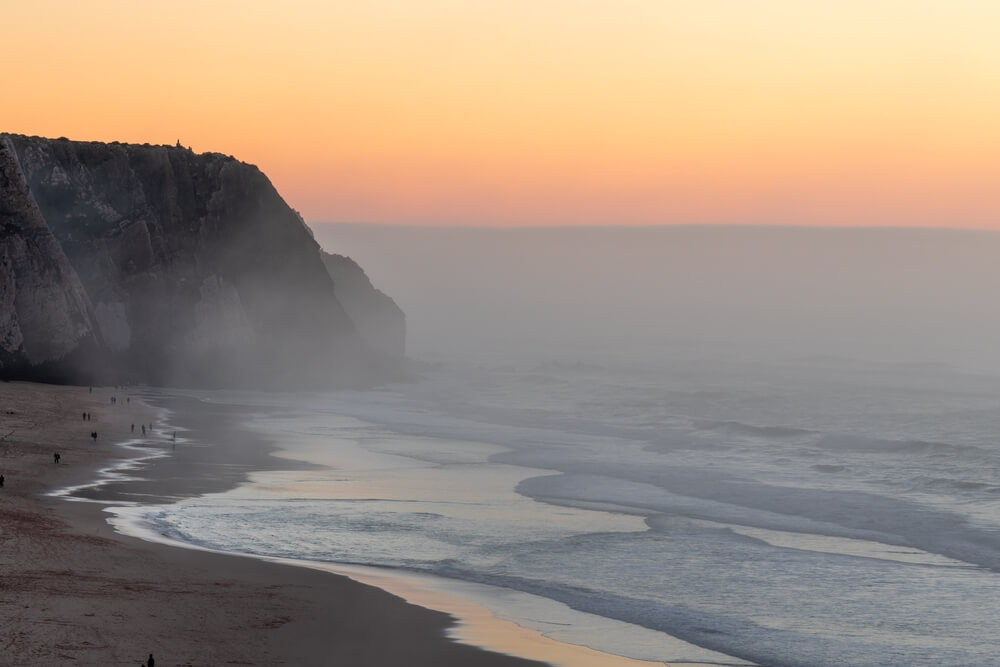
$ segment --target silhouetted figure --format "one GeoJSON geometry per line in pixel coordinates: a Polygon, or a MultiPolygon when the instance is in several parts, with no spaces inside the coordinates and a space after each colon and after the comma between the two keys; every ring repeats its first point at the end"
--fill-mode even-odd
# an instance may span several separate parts
{"type": "Polygon", "coordinates": [[[126,397],[126,400],[127,404],[130,404],[130,397],[126,397]]]}
{"type": "Polygon", "coordinates": [[[134,424],[135,423],[131,424],[131,432],[134,433],[134,424]]]}
{"type": "Polygon", "coordinates": [[[59,453],[54,453],[53,455],[55,464],[59,464],[60,460],[61,457],[59,453]]]}
{"type": "Polygon", "coordinates": [[[146,663],[146,667],[154,667],[155,663],[152,653],[151,655],[150,653],[146,663]]]}
{"type": "Polygon", "coordinates": [[[5,478],[1,473],[0,475],[0,488],[2,488],[4,484],[5,478]]]}
{"type": "Polygon", "coordinates": [[[97,438],[98,435],[96,431],[92,432],[91,431],[91,436],[94,441],[96,442],[97,438]]]}
{"type": "Polygon", "coordinates": [[[87,420],[87,413],[85,412],[83,413],[82,414],[82,420],[85,421],[87,420]]]}
{"type": "Polygon", "coordinates": [[[146,427],[144,423],[143,425],[141,425],[142,434],[145,435],[146,433],[146,427]]]}

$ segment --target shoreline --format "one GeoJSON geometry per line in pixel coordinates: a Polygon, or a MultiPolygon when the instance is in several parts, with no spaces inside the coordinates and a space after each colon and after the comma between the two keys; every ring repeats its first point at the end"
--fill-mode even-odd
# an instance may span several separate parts
{"type": "MultiPolygon", "coordinates": [[[[640,667],[665,663],[652,657],[628,657],[592,647],[584,636],[551,638],[547,634],[547,629],[531,622],[537,617],[553,619],[551,626],[601,627],[604,632],[620,633],[638,643],[655,644],[675,655],[686,655],[689,660],[669,661],[670,665],[697,667],[751,663],[690,644],[678,638],[612,619],[600,617],[569,607],[563,603],[527,592],[412,570],[291,558],[241,551],[225,551],[179,535],[161,533],[155,522],[142,514],[154,508],[146,506],[130,512],[129,508],[107,510],[115,517],[108,520],[120,532],[154,542],[212,553],[233,555],[327,572],[381,589],[420,607],[446,613],[455,620],[445,631],[447,638],[478,648],[532,660],[575,666],[640,667]],[[534,612],[530,617],[520,618],[516,609],[524,606],[529,599],[534,612]],[[701,660],[690,659],[699,653],[704,654],[701,660]]],[[[221,429],[227,438],[235,434],[251,449],[264,443],[266,455],[253,461],[254,472],[277,472],[293,470],[329,471],[330,462],[291,456],[296,448],[289,448],[279,435],[254,426],[256,418],[285,417],[285,408],[261,409],[255,400],[246,404],[185,393],[169,395],[168,401],[184,404],[193,401],[198,405],[174,410],[182,419],[203,411],[220,413],[235,421],[221,429]]],[[[245,475],[238,483],[222,485],[223,497],[238,485],[252,492],[255,485],[267,482],[245,475]]]]}
{"type": "MultiPolygon", "coordinates": [[[[485,591],[494,591],[494,586],[441,578],[435,575],[372,566],[322,562],[224,551],[182,541],[156,533],[154,529],[140,518],[125,516],[128,508],[108,507],[113,517],[109,521],[119,533],[149,542],[211,554],[255,560],[318,572],[348,579],[357,584],[377,589],[424,610],[445,614],[453,621],[443,628],[444,636],[450,640],[478,649],[551,666],[563,665],[577,667],[646,667],[654,665],[667,665],[671,667],[717,667],[724,664],[742,667],[753,667],[751,663],[687,662],[665,662],[636,659],[603,652],[584,645],[553,639],[536,630],[496,615],[482,599],[485,591]],[[476,596],[470,589],[480,589],[480,596],[476,596]]],[[[509,594],[527,597],[535,596],[510,589],[504,589],[509,594]]],[[[547,602],[565,608],[565,612],[583,614],[554,601],[547,602]]]]}
{"type": "MultiPolygon", "coordinates": [[[[87,665],[134,665],[152,652],[160,665],[394,665],[398,664],[499,667],[541,667],[546,664],[491,652],[448,639],[446,632],[457,622],[451,615],[408,603],[393,594],[339,575],[258,559],[167,546],[118,533],[107,524],[103,504],[70,501],[44,494],[95,480],[109,462],[127,460],[115,443],[130,439],[129,425],[140,415],[150,415],[150,408],[137,402],[110,404],[111,389],[12,383],[0,384],[0,472],[6,476],[0,497],[0,583],[5,594],[0,602],[0,621],[11,637],[0,650],[0,661],[32,667],[70,660],[87,665]],[[51,459],[55,449],[64,457],[57,466],[51,459]],[[73,420],[90,411],[94,421],[73,420]],[[100,435],[95,443],[88,435],[95,428],[100,435]]],[[[216,487],[223,480],[218,477],[198,482],[216,487]]],[[[170,488],[162,479],[151,496],[170,488]]],[[[106,494],[120,480],[100,485],[106,494]]],[[[247,468],[229,470],[234,475],[245,475],[247,468]]]]}
{"type": "MultiPolygon", "coordinates": [[[[618,656],[582,645],[550,638],[539,631],[500,617],[483,600],[501,589],[508,595],[535,597],[528,594],[481,584],[442,579],[433,575],[383,568],[274,557],[214,549],[163,534],[134,511],[113,502],[104,510],[109,522],[119,533],[152,542],[209,553],[249,558],[346,577],[357,583],[382,590],[418,607],[448,615],[453,621],[442,632],[447,639],[475,648],[529,660],[582,667],[643,667],[661,663],[618,656]],[[470,588],[479,588],[479,596],[467,594],[470,588]]],[[[209,474],[199,493],[184,493],[186,497],[230,491],[241,485],[251,484],[248,473],[289,470],[325,470],[326,466],[285,456],[286,447],[247,424],[248,418],[261,416],[260,412],[245,406],[227,402],[205,401],[184,393],[152,397],[159,409],[178,416],[178,424],[186,427],[183,440],[189,445],[198,437],[214,439],[213,452],[225,442],[240,441],[241,456],[228,465],[249,466],[225,479],[209,474]],[[201,432],[210,426],[211,435],[201,432]],[[214,489],[203,488],[209,482],[214,489]]],[[[104,502],[127,489],[102,485],[88,496],[104,502]]],[[[191,454],[182,443],[175,451],[179,454],[191,454]]],[[[140,504],[136,509],[145,512],[152,506],[140,504]]],[[[710,665],[706,663],[670,663],[678,665],[710,665]]],[[[169,459],[152,464],[171,465],[169,459]]],[[[212,463],[202,460],[202,467],[212,467],[212,463]]],[[[548,601],[552,605],[564,607],[560,602],[548,601]]],[[[564,612],[582,614],[566,607],[564,612]]],[[[119,487],[131,486],[127,481],[119,487]]]]}

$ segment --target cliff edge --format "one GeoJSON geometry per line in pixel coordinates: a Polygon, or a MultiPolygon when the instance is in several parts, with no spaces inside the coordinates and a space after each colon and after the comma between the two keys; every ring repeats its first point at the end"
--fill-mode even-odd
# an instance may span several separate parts
{"type": "Polygon", "coordinates": [[[322,260],[334,283],[335,294],[362,337],[373,350],[394,362],[402,362],[405,355],[405,342],[406,334],[405,315],[393,299],[374,286],[360,265],[347,256],[322,252],[322,260]]]}
{"type": "Polygon", "coordinates": [[[262,388],[316,388],[358,386],[389,377],[393,362],[375,346],[366,342],[340,302],[310,230],[256,167],[217,153],[198,154],[181,147],[85,142],[1,134],[0,224],[4,224],[0,254],[0,376],[50,380],[53,373],[34,375],[47,363],[60,369],[56,376],[180,386],[220,386],[262,388]],[[27,238],[35,239],[32,254],[26,254],[27,238]]]}

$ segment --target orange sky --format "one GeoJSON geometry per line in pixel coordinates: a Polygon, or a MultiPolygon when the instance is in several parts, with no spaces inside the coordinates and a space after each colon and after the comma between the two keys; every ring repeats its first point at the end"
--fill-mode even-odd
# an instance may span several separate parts
{"type": "Polygon", "coordinates": [[[1000,3],[993,0],[446,0],[284,1],[7,0],[0,51],[4,65],[0,131],[86,139],[185,144],[199,151],[221,151],[261,166],[282,193],[309,220],[480,224],[747,223],[1000,227],[1000,3]]]}

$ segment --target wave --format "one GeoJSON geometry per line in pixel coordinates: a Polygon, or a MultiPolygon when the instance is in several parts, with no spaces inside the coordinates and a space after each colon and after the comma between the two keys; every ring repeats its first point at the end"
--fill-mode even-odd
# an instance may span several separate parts
{"type": "Polygon", "coordinates": [[[787,438],[813,435],[816,431],[796,427],[777,425],[758,425],[730,420],[695,420],[691,423],[696,430],[722,432],[733,435],[769,438],[787,438]]]}
{"type": "Polygon", "coordinates": [[[918,481],[924,486],[930,488],[935,488],[961,492],[968,491],[974,491],[996,494],[1000,493],[1000,487],[996,483],[982,482],[941,477],[936,478],[918,478],[918,481]]]}
{"type": "Polygon", "coordinates": [[[825,473],[836,473],[845,471],[847,468],[846,466],[833,464],[817,464],[810,467],[814,470],[825,473]]]}
{"type": "MultiPolygon", "coordinates": [[[[620,511],[647,515],[664,514],[758,528],[868,540],[897,546],[912,547],[1000,572],[1000,536],[971,524],[960,514],[902,498],[856,491],[842,491],[769,485],[686,470],[651,475],[640,467],[619,467],[614,477],[596,472],[540,476],[523,480],[516,488],[519,493],[547,503],[579,506],[583,503],[620,507],[620,511]]],[[[654,530],[659,528],[658,522],[649,518],[646,523],[654,530]]]]}
{"type": "Polygon", "coordinates": [[[896,440],[892,439],[872,438],[842,434],[827,434],[816,440],[815,447],[831,450],[881,454],[909,454],[921,456],[927,456],[982,455],[986,453],[982,448],[971,445],[966,445],[943,442],[912,439],[896,440]]]}

